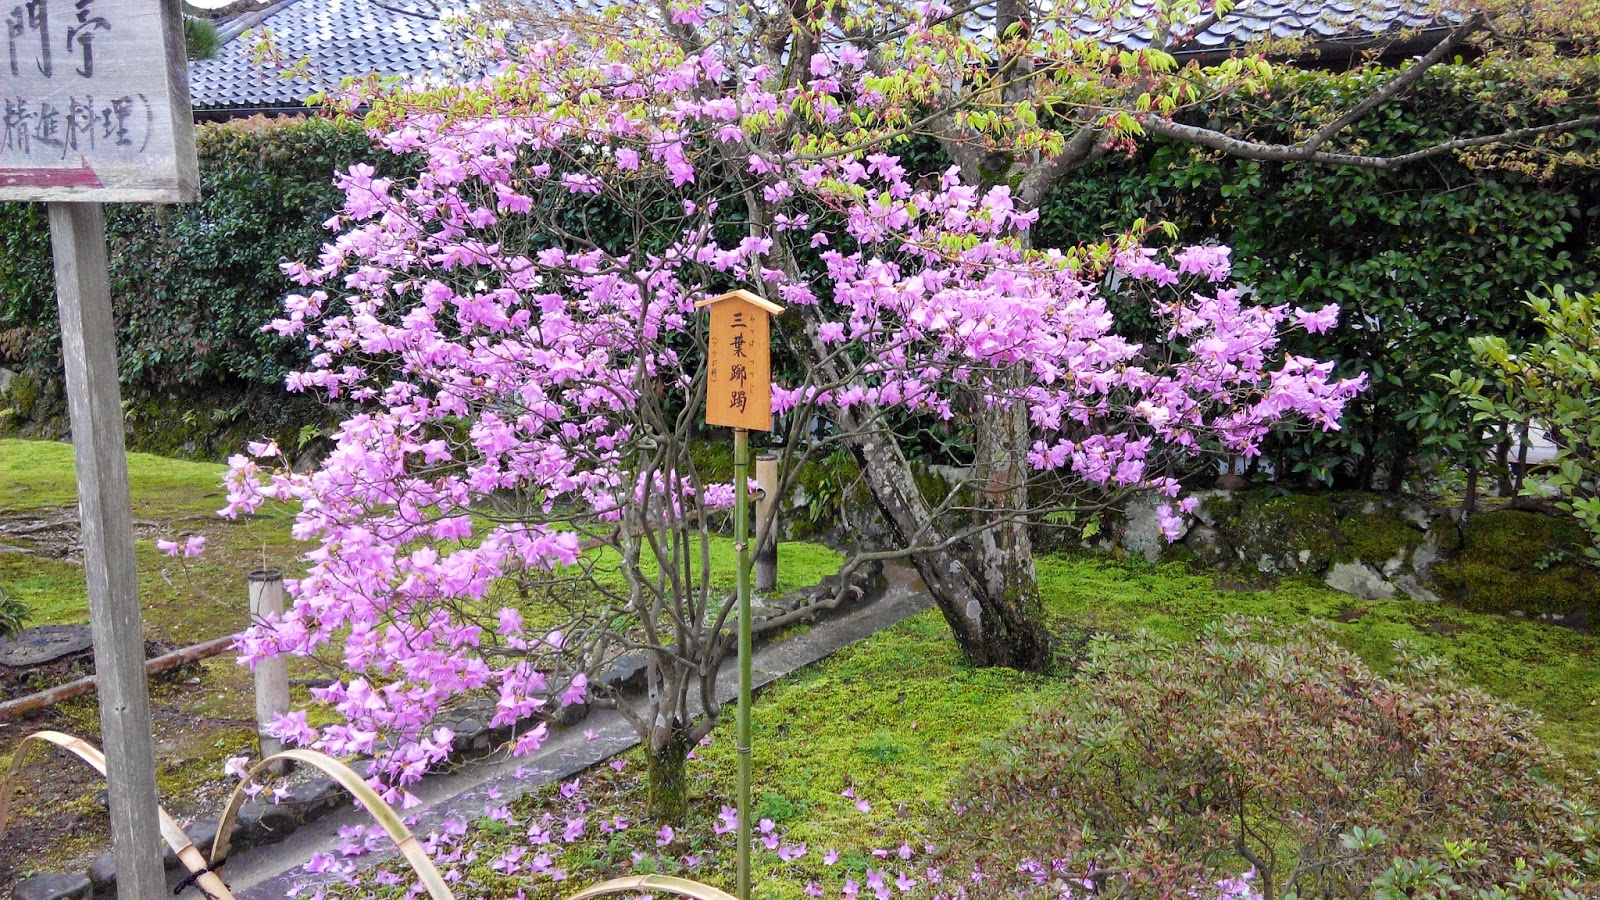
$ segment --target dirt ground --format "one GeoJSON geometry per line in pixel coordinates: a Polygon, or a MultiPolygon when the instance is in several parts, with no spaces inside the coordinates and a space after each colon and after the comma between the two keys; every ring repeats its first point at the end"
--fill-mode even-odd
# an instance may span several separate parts
{"type": "MultiPolygon", "coordinates": [[[[194,507],[215,504],[221,493],[211,480],[202,491],[166,508],[140,509],[136,492],[137,553],[148,656],[240,631],[249,623],[244,575],[264,563],[292,569],[297,547],[287,538],[288,516],[261,516],[241,521],[221,520],[194,507]],[[193,560],[175,560],[155,550],[155,538],[205,534],[208,552],[193,560]]],[[[150,685],[160,803],[181,823],[219,814],[235,781],[222,770],[228,757],[257,754],[251,674],[228,653],[155,676],[150,685]]],[[[109,849],[108,815],[103,805],[101,776],[70,754],[34,743],[15,787],[13,819],[0,844],[0,896],[8,896],[16,880],[45,871],[83,871],[94,856],[109,849]]],[[[87,621],[76,508],[55,505],[9,510],[0,502],[0,585],[21,596],[30,608],[29,626],[87,621]]],[[[18,720],[0,722],[0,774],[25,735],[44,729],[62,731],[99,744],[97,697],[90,693],[18,720]]],[[[93,673],[87,652],[0,677],[0,700],[13,698],[93,673]]],[[[291,669],[296,677],[314,674],[307,666],[291,669]]]]}

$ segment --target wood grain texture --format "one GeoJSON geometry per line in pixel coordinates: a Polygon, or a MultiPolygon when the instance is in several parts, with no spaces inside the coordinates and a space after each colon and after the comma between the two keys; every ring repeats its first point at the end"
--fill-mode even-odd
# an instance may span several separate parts
{"type": "Polygon", "coordinates": [[[120,897],[153,899],[165,893],[148,688],[145,673],[144,638],[138,593],[131,505],[106,254],[103,211],[97,203],[50,204],[49,212],[80,514],[101,725],[101,745],[106,748],[109,807],[120,897]]]}

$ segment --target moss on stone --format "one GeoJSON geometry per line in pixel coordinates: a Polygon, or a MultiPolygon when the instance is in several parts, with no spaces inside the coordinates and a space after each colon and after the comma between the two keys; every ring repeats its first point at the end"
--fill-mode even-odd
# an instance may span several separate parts
{"type": "Polygon", "coordinates": [[[1219,527],[1228,537],[1246,561],[1271,560],[1274,566],[1284,571],[1321,572],[1340,556],[1343,544],[1337,506],[1329,497],[1315,494],[1278,495],[1265,492],[1250,492],[1234,496],[1237,506],[1230,510],[1225,503],[1214,507],[1219,527]]]}
{"type": "Polygon", "coordinates": [[[1527,511],[1503,510],[1476,516],[1464,528],[1460,555],[1435,567],[1435,580],[1443,597],[1474,611],[1504,613],[1516,611],[1564,614],[1595,607],[1600,591],[1600,572],[1583,561],[1582,553],[1587,537],[1577,524],[1567,519],[1527,511]]]}
{"type": "Polygon", "coordinates": [[[912,475],[918,490],[926,503],[935,506],[942,504],[946,499],[950,490],[949,485],[942,476],[933,471],[924,463],[917,461],[912,464],[912,475]]]}
{"type": "Polygon", "coordinates": [[[1345,543],[1337,561],[1350,562],[1358,559],[1371,563],[1379,563],[1401,556],[1409,558],[1410,553],[1424,541],[1424,534],[1393,510],[1384,509],[1374,512],[1359,512],[1346,517],[1339,522],[1339,531],[1345,543]]]}
{"type": "Polygon", "coordinates": [[[18,420],[31,419],[35,414],[41,395],[41,387],[38,381],[25,372],[16,375],[12,380],[6,392],[0,396],[0,406],[8,407],[14,411],[18,420]]]}

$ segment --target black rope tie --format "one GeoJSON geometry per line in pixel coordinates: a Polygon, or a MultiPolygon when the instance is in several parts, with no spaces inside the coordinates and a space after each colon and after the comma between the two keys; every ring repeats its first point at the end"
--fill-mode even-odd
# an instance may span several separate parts
{"type": "Polygon", "coordinates": [[[222,899],[212,894],[203,886],[199,884],[198,879],[205,874],[218,872],[226,863],[228,858],[224,858],[187,876],[173,890],[173,896],[180,895],[183,891],[192,886],[198,890],[209,900],[220,900],[222,899]]]}

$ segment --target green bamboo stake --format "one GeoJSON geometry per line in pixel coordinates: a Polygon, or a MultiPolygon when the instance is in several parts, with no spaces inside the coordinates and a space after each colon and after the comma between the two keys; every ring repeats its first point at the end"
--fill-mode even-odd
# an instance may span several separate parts
{"type": "Polygon", "coordinates": [[[752,622],[750,592],[750,576],[748,486],[749,451],[747,429],[734,429],[734,476],[736,496],[734,523],[737,560],[736,595],[739,608],[739,687],[737,725],[738,792],[737,796],[738,828],[737,895],[740,900],[750,900],[751,836],[752,732],[751,713],[752,691],[752,622]]]}

